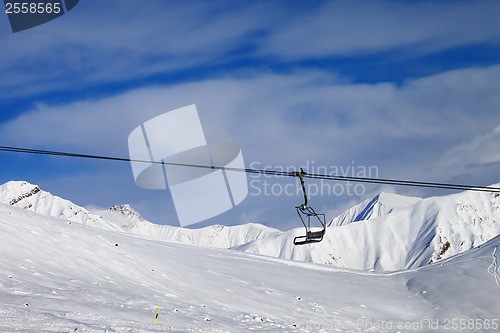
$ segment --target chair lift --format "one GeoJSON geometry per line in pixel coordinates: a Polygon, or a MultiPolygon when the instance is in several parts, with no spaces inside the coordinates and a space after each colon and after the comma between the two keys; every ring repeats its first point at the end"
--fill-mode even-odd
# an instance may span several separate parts
{"type": "Polygon", "coordinates": [[[304,178],[305,173],[301,167],[300,172],[295,172],[294,175],[295,177],[299,177],[304,197],[304,203],[296,207],[297,213],[299,215],[300,219],[306,230],[306,234],[303,236],[299,236],[294,238],[294,245],[302,245],[312,243],[316,243],[321,241],[326,231],[326,223],[325,214],[320,214],[316,213],[312,207],[308,206],[308,201],[305,187],[304,178]],[[311,229],[311,220],[316,221],[317,220],[322,227],[322,229],[313,231],[311,229]]]}

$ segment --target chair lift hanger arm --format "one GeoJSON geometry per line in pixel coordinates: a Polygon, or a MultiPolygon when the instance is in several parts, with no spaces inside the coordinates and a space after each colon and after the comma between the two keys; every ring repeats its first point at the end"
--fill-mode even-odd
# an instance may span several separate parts
{"type": "Polygon", "coordinates": [[[306,235],[300,236],[294,238],[294,245],[302,245],[312,243],[316,243],[321,241],[326,231],[326,225],[325,214],[317,214],[313,208],[308,206],[308,202],[306,189],[304,179],[303,179],[306,174],[301,167],[300,172],[293,173],[293,177],[298,177],[300,180],[303,193],[304,197],[304,203],[296,207],[296,210],[299,217],[306,230],[306,235]],[[321,230],[313,231],[311,229],[311,220],[319,222],[322,228],[321,230]]]}

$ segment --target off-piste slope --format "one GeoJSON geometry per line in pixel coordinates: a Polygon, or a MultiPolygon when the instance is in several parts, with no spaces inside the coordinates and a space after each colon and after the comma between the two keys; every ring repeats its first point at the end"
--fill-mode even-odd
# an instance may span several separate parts
{"type": "Polygon", "coordinates": [[[250,330],[281,332],[310,332],[327,331],[360,332],[431,331],[428,327],[438,324],[432,331],[447,332],[450,319],[471,320],[475,323],[491,322],[500,312],[498,300],[499,286],[495,283],[494,269],[488,269],[493,262],[493,252],[500,242],[498,237],[479,248],[422,269],[388,274],[360,272],[258,256],[238,251],[192,246],[148,239],[135,235],[96,228],[34,213],[4,204],[0,205],[0,332],[244,332],[250,330]],[[161,310],[156,326],[153,322],[159,306],[161,310]]]}

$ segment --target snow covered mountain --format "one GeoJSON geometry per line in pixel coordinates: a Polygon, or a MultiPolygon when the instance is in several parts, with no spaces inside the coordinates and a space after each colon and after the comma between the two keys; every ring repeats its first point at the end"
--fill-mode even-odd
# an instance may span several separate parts
{"type": "Polygon", "coordinates": [[[274,236],[280,233],[278,230],[257,224],[248,224],[229,227],[220,225],[216,225],[198,229],[189,229],[164,225],[157,225],[150,222],[145,219],[129,205],[114,206],[107,210],[91,212],[86,209],[43,190],[39,186],[23,181],[11,181],[0,186],[0,202],[41,214],[41,215],[59,218],[107,230],[121,231],[168,241],[193,245],[223,248],[228,248],[247,243],[257,239],[274,236]]]}
{"type": "Polygon", "coordinates": [[[153,237],[159,239],[192,245],[221,248],[228,248],[247,243],[254,240],[269,237],[273,237],[281,233],[280,231],[260,224],[248,224],[233,226],[214,225],[197,229],[190,229],[165,225],[159,225],[151,223],[145,219],[129,205],[122,205],[118,206],[114,206],[107,210],[96,212],[107,221],[115,224],[125,231],[133,234],[153,237]]]}
{"type": "Polygon", "coordinates": [[[0,202],[48,216],[59,218],[107,230],[113,230],[161,240],[205,247],[230,248],[246,252],[285,259],[324,264],[340,267],[362,270],[389,271],[421,267],[456,254],[464,252],[500,234],[500,197],[498,193],[468,192],[445,196],[422,199],[387,193],[382,193],[354,207],[332,220],[322,243],[303,246],[293,246],[293,238],[304,233],[302,227],[284,232],[257,224],[248,224],[229,227],[218,225],[197,229],[190,229],[154,224],[146,220],[129,205],[114,206],[107,210],[91,212],[68,201],[52,195],[36,186],[25,182],[9,182],[0,186],[0,202]]]}
{"type": "Polygon", "coordinates": [[[304,233],[303,229],[295,229],[271,238],[254,241],[235,248],[246,252],[287,259],[319,263],[361,270],[390,271],[420,267],[455,254],[461,253],[481,244],[500,234],[500,195],[495,193],[465,191],[461,193],[439,197],[433,197],[424,199],[403,197],[384,193],[353,208],[332,221],[322,242],[305,246],[293,246],[293,238],[304,233]]]}
{"type": "Polygon", "coordinates": [[[0,331],[33,333],[44,332],[152,332],[244,332],[253,331],[276,332],[441,332],[458,331],[451,326],[467,324],[468,332],[498,332],[500,307],[498,296],[500,285],[499,251],[500,237],[496,237],[480,247],[421,269],[387,274],[351,271],[326,266],[288,261],[223,249],[204,248],[147,239],[141,236],[95,228],[77,223],[62,223],[60,218],[47,217],[7,204],[0,205],[0,331]],[[156,324],[153,320],[160,309],[156,324]]]}
{"type": "Polygon", "coordinates": [[[25,181],[10,181],[0,186],[0,203],[4,203],[46,216],[54,217],[64,219],[69,221],[83,224],[108,230],[121,230],[117,226],[104,220],[99,216],[90,212],[84,208],[78,206],[69,201],[53,195],[41,189],[39,186],[31,184],[25,181]]]}
{"type": "Polygon", "coordinates": [[[359,204],[352,207],[332,220],[329,224],[329,226],[340,226],[355,222],[364,221],[383,216],[408,207],[415,204],[423,199],[420,198],[403,196],[391,193],[380,193],[380,194],[359,204]]]}

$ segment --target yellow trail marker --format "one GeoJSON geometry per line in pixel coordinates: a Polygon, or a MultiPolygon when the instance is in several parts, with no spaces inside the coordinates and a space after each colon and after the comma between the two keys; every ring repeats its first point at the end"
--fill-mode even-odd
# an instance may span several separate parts
{"type": "Polygon", "coordinates": [[[157,319],[159,314],[161,310],[161,309],[158,305],[158,309],[154,320],[154,324],[156,325],[157,319]]]}

